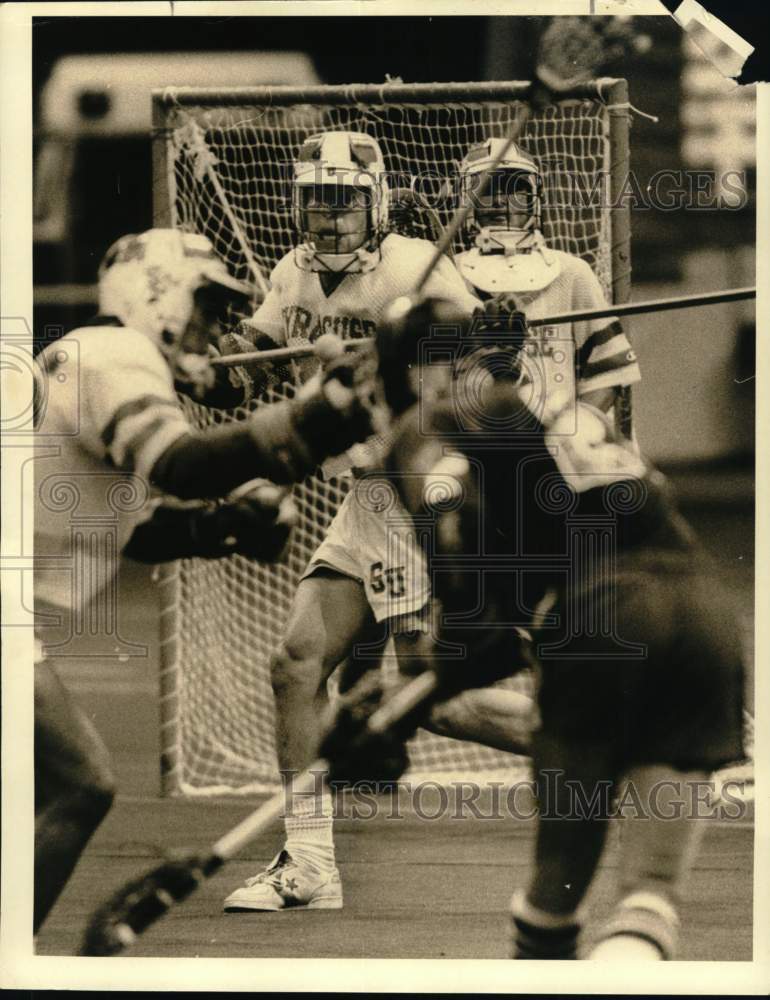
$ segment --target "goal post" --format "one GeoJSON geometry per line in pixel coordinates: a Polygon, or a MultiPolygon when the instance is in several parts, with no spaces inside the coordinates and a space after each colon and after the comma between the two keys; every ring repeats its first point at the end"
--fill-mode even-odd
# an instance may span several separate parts
{"type": "MultiPolygon", "coordinates": [[[[544,199],[543,231],[549,245],[580,256],[591,264],[610,302],[627,302],[630,290],[630,210],[622,195],[629,167],[629,103],[625,80],[600,79],[582,85],[546,107],[530,107],[531,84],[522,81],[437,84],[403,84],[213,89],[171,88],[153,93],[153,199],[155,224],[207,234],[233,275],[260,286],[280,258],[293,246],[289,207],[290,166],[303,140],[312,133],[336,128],[368,132],[380,142],[392,187],[410,186],[427,200],[445,227],[457,208],[457,166],[470,145],[520,126],[519,143],[537,158],[543,175],[544,199]]],[[[299,577],[349,488],[348,479],[312,476],[294,488],[300,518],[285,564],[264,567],[237,555],[220,561],[184,560],[161,568],[161,769],[164,794],[208,795],[269,790],[278,784],[274,739],[274,708],[268,663],[279,642],[299,577]]],[[[444,781],[459,776],[514,781],[526,773],[524,762],[501,752],[420,732],[409,746],[413,773],[444,781]]],[[[291,378],[275,380],[258,400],[234,411],[209,410],[183,398],[183,406],[197,428],[244,418],[254,408],[292,393],[291,378]]],[[[468,247],[461,232],[453,250],[468,247]]]]}
{"type": "MultiPolygon", "coordinates": [[[[610,155],[608,187],[610,211],[611,303],[620,304],[629,302],[631,291],[631,233],[629,200],[623,196],[630,172],[630,109],[627,81],[615,80],[611,86],[612,96],[608,101],[607,107],[610,155]]],[[[620,391],[615,413],[617,427],[625,437],[632,437],[632,389],[624,386],[620,391]]],[[[628,335],[628,321],[624,325],[628,335]]]]}

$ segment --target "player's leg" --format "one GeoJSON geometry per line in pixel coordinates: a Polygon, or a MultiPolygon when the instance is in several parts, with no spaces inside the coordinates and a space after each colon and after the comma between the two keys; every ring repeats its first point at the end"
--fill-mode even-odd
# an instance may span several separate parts
{"type": "MultiPolygon", "coordinates": [[[[283,642],[271,663],[276,712],[276,734],[279,765],[283,774],[294,775],[305,769],[316,756],[320,739],[320,721],[327,702],[326,681],[334,668],[348,656],[359,633],[370,622],[371,614],[361,582],[321,566],[299,583],[283,642]]],[[[285,821],[286,845],[269,867],[225,899],[224,909],[230,912],[245,910],[278,910],[294,907],[334,909],[342,907],[342,894],[334,854],[332,798],[320,775],[314,792],[293,795],[288,783],[285,821]]]]}
{"type": "MultiPolygon", "coordinates": [[[[412,558],[412,533],[404,529],[403,518],[399,518],[396,532],[390,533],[387,517],[389,506],[381,502],[381,479],[359,480],[344,500],[297,591],[286,636],[271,666],[276,703],[279,766],[285,771],[300,771],[312,762],[319,745],[319,713],[327,698],[326,680],[337,665],[348,658],[357,639],[377,621],[384,622],[396,613],[424,606],[428,593],[415,593],[415,588],[426,586],[420,561],[412,558]]],[[[287,850],[279,855],[274,866],[225,900],[225,909],[280,909],[294,905],[336,907],[342,906],[332,835],[332,802],[319,777],[317,793],[292,796],[286,816],[287,850]],[[309,888],[319,876],[323,884],[317,890],[309,888]],[[292,860],[293,869],[287,870],[287,857],[292,860]]],[[[384,483],[386,500],[393,491],[384,483]]]]}
{"type": "MultiPolygon", "coordinates": [[[[519,755],[529,755],[531,751],[531,736],[538,720],[537,708],[533,699],[522,690],[515,690],[507,680],[487,687],[469,689],[435,706],[423,728],[438,735],[473,742],[519,755]]],[[[392,628],[399,668],[406,676],[414,672],[413,657],[418,632],[396,627],[395,622],[392,628]]],[[[422,631],[429,629],[429,616],[426,608],[423,613],[424,623],[418,628],[422,631]]]]}
{"type": "Polygon", "coordinates": [[[315,757],[320,737],[320,714],[327,703],[326,681],[334,668],[347,657],[361,631],[372,619],[362,583],[323,566],[301,581],[298,587],[283,642],[271,662],[271,675],[276,707],[276,739],[279,768],[287,771],[304,769],[315,757]]]}
{"type": "Polygon", "coordinates": [[[497,749],[520,755],[529,755],[531,751],[531,733],[537,721],[537,710],[533,699],[522,692],[500,685],[469,690],[434,707],[425,728],[436,734],[456,739],[472,741],[497,749]]]}
{"type": "Polygon", "coordinates": [[[42,662],[35,666],[35,799],[36,813],[34,879],[34,928],[36,933],[63,889],[88,841],[110,808],[114,795],[114,783],[107,749],[88,718],[73,703],[50,663],[42,662]]]}
{"type": "Polygon", "coordinates": [[[348,493],[336,514],[323,541],[314,554],[296,592],[282,643],[271,661],[271,676],[276,704],[276,736],[279,767],[287,771],[304,769],[316,755],[319,742],[319,711],[327,702],[326,680],[337,665],[346,658],[363,627],[372,621],[369,597],[365,588],[365,571],[360,554],[360,540],[366,530],[355,488],[348,493]]]}
{"type": "Polygon", "coordinates": [[[643,817],[628,817],[622,821],[618,875],[619,901],[599,935],[598,940],[588,957],[595,960],[628,961],[673,959],[676,955],[679,923],[677,910],[684,885],[699,845],[705,826],[702,819],[684,814],[694,783],[707,780],[707,772],[702,770],[680,771],[666,765],[645,765],[631,769],[627,780],[635,789],[635,798],[647,806],[655,804],[643,817]]]}
{"type": "Polygon", "coordinates": [[[704,782],[710,773],[741,754],[743,671],[739,634],[728,604],[715,581],[704,575],[668,576],[665,572],[640,577],[634,608],[635,617],[652,637],[656,630],[670,637],[664,642],[650,642],[650,654],[638,692],[638,729],[634,740],[635,760],[627,775],[635,790],[634,801],[641,801],[646,808],[644,819],[628,818],[622,822],[618,904],[604,927],[590,957],[603,960],[668,959],[676,957],[678,930],[677,907],[706,824],[691,808],[697,799],[696,782],[704,782]]]}
{"type": "Polygon", "coordinates": [[[580,906],[594,876],[604,844],[609,820],[613,767],[612,757],[605,742],[578,742],[540,731],[533,739],[533,756],[539,811],[534,865],[527,890],[514,893],[512,904],[512,957],[519,959],[573,959],[577,957],[577,943],[581,925],[580,906]]]}

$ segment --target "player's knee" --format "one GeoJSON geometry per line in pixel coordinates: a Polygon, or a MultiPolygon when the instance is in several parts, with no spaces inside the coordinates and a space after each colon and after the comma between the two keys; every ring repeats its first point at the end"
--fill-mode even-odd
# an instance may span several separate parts
{"type": "Polygon", "coordinates": [[[271,660],[271,680],[273,691],[276,697],[281,697],[290,691],[294,692],[307,689],[312,695],[320,684],[322,676],[321,661],[302,643],[285,642],[271,660]]]}
{"type": "Polygon", "coordinates": [[[661,894],[652,892],[637,892],[626,896],[615,909],[599,933],[598,939],[589,956],[592,960],[621,961],[646,960],[670,960],[676,957],[678,941],[679,922],[676,910],[668,898],[661,894]]]}
{"type": "Polygon", "coordinates": [[[455,715],[451,707],[447,702],[436,706],[432,709],[425,728],[436,735],[445,736],[449,736],[453,728],[453,721],[455,715]]]}

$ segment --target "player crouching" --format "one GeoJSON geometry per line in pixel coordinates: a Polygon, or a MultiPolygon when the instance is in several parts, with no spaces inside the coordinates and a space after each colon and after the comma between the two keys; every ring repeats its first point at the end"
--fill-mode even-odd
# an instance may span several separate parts
{"type": "MultiPolygon", "coordinates": [[[[286,485],[305,476],[321,461],[371,434],[368,412],[359,401],[350,364],[341,358],[305,386],[293,401],[262,407],[247,420],[195,433],[178,402],[176,387],[201,396],[212,384],[209,348],[230,308],[242,309],[250,289],[232,278],[206,238],[173,230],[152,230],[119,240],[108,253],[99,271],[100,317],[49,346],[40,357],[36,393],[40,450],[36,459],[35,606],[37,620],[83,628],[84,615],[104,613],[104,623],[91,629],[95,645],[105,638],[109,657],[116,639],[107,619],[114,616],[119,553],[150,563],[195,556],[213,558],[237,553],[263,560],[276,559],[285,548],[294,514],[285,490],[263,480],[286,485]],[[226,502],[198,503],[222,497],[226,502]]],[[[35,693],[36,840],[34,927],[39,928],[64,886],[88,840],[108,810],[115,792],[107,750],[91,723],[70,700],[49,658],[58,652],[51,627],[41,626],[35,693]]]]}
{"type": "Polygon", "coordinates": [[[539,728],[533,734],[533,761],[540,811],[533,873],[527,888],[513,896],[513,953],[515,958],[575,959],[584,900],[594,877],[606,837],[613,799],[626,787],[643,809],[623,820],[617,880],[619,900],[607,923],[596,932],[590,958],[609,960],[671,959],[677,955],[678,907],[704,822],[686,815],[693,784],[741,755],[742,668],[739,637],[710,563],[673,506],[663,478],[626,443],[616,441],[608,418],[595,408],[553,395],[537,400],[530,387],[491,381],[472,409],[464,406],[458,382],[437,403],[422,399],[400,419],[388,465],[412,515],[433,515],[432,581],[439,607],[436,645],[426,637],[421,650],[424,665],[438,671],[447,695],[488,682],[490,666],[513,656],[512,622],[526,608],[537,663],[539,728]],[[477,569],[471,556],[478,551],[480,533],[498,568],[509,563],[510,573],[492,572],[484,582],[484,607],[479,613],[477,569]],[[466,660],[440,660],[441,642],[465,644],[466,660]]]}

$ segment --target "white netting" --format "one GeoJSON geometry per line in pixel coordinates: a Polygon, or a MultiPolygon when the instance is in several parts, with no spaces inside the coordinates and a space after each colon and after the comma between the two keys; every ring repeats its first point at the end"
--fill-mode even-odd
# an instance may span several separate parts
{"type": "MultiPolygon", "coordinates": [[[[290,221],[288,178],[293,157],[305,136],[321,129],[340,128],[369,132],[380,141],[393,186],[409,186],[412,177],[446,225],[455,209],[456,169],[468,146],[490,135],[505,135],[526,108],[520,100],[389,103],[293,104],[210,102],[205,106],[167,105],[165,134],[169,150],[168,175],[155,181],[167,189],[172,225],[207,234],[236,277],[248,279],[256,265],[265,276],[293,243],[290,221]]],[[[262,568],[237,556],[220,562],[182,561],[166,575],[164,618],[163,748],[166,789],[194,795],[253,790],[278,782],[274,745],[274,711],[268,661],[280,638],[299,577],[347,489],[346,481],[313,478],[294,489],[301,516],[287,565],[262,568]]],[[[611,297],[610,214],[606,195],[610,150],[607,108],[597,100],[568,101],[530,115],[518,141],[538,158],[544,177],[545,202],[544,231],[549,244],[588,259],[611,297]]],[[[414,771],[443,777],[471,772],[510,777],[521,773],[521,760],[482,747],[421,733],[409,749],[414,771]]],[[[245,412],[210,410],[184,402],[197,426],[242,418],[245,412]]],[[[270,399],[285,395],[286,388],[273,387],[270,399]]]]}
{"type": "MultiPolygon", "coordinates": [[[[416,177],[415,190],[429,200],[446,226],[456,206],[456,168],[469,146],[491,135],[507,135],[526,107],[521,101],[485,103],[439,103],[336,106],[310,105],[227,107],[178,107],[168,115],[173,163],[171,184],[176,226],[206,233],[238,278],[249,279],[249,252],[265,276],[293,245],[289,181],[293,159],[303,140],[315,131],[339,128],[374,134],[382,148],[391,187],[406,186],[416,177]]],[[[592,265],[609,295],[611,282],[610,242],[606,192],[608,176],[608,128],[604,104],[587,100],[575,100],[548,107],[527,119],[518,141],[539,159],[545,192],[544,233],[548,243],[583,257],[592,265]]],[[[462,237],[458,237],[454,250],[463,249],[462,237]]]]}

